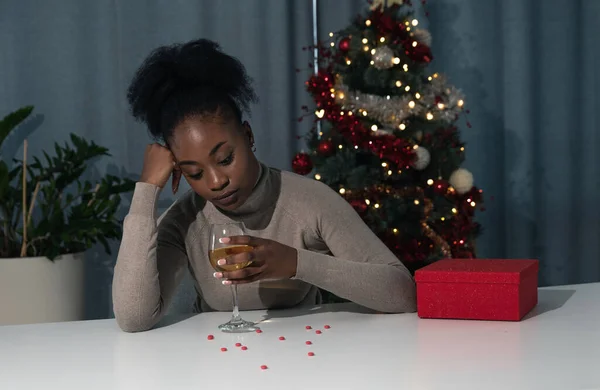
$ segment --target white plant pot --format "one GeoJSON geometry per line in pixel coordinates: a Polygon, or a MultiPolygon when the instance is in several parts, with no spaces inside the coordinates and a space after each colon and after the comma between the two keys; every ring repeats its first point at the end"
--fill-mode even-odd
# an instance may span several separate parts
{"type": "Polygon", "coordinates": [[[85,314],[84,309],[84,253],[62,255],[53,261],[45,257],[0,258],[0,325],[24,324],[83,320],[85,314]]]}

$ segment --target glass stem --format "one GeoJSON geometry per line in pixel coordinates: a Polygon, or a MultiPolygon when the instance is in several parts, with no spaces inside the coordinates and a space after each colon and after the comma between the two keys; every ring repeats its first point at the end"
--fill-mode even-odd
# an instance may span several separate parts
{"type": "Polygon", "coordinates": [[[241,316],[240,318],[238,303],[237,286],[238,285],[235,284],[231,285],[233,302],[233,310],[231,322],[240,322],[241,320],[241,316]]]}

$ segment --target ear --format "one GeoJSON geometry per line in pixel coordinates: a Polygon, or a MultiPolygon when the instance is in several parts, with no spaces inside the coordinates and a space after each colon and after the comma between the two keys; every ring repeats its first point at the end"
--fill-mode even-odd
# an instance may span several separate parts
{"type": "Polygon", "coordinates": [[[244,121],[242,124],[243,131],[246,136],[248,137],[250,146],[253,146],[254,144],[254,137],[252,129],[248,121],[244,121]]]}

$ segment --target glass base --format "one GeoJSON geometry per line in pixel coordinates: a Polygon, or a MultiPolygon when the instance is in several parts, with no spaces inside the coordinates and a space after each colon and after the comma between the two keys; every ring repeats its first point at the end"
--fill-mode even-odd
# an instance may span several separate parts
{"type": "Polygon", "coordinates": [[[255,323],[243,320],[244,319],[239,319],[233,320],[219,326],[218,328],[222,331],[226,333],[241,333],[254,332],[259,329],[260,329],[255,323]]]}

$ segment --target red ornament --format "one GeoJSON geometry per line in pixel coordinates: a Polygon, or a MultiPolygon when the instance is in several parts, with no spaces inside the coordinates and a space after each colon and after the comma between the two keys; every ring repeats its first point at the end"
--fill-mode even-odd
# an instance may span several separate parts
{"type": "Polygon", "coordinates": [[[447,181],[443,180],[435,180],[432,186],[434,190],[437,194],[444,195],[446,194],[449,187],[449,183],[447,181]]]}
{"type": "Polygon", "coordinates": [[[415,47],[411,47],[405,51],[405,52],[409,58],[416,62],[420,62],[429,63],[433,60],[433,56],[431,50],[427,45],[423,44],[419,44],[415,47]]]}
{"type": "Polygon", "coordinates": [[[347,52],[350,48],[350,38],[346,37],[345,37],[341,39],[338,45],[339,49],[344,52],[347,52]]]}
{"type": "Polygon", "coordinates": [[[335,149],[332,141],[327,139],[328,140],[322,140],[317,147],[317,150],[319,154],[325,157],[332,155],[335,149]]]}
{"type": "Polygon", "coordinates": [[[353,200],[349,202],[350,204],[355,210],[357,212],[360,214],[362,214],[367,211],[367,207],[368,207],[364,200],[360,200],[356,199],[358,200],[353,200]]]}
{"type": "Polygon", "coordinates": [[[313,165],[309,155],[305,153],[298,153],[294,158],[292,162],[292,167],[295,173],[302,175],[306,175],[312,171],[313,165]]]}

